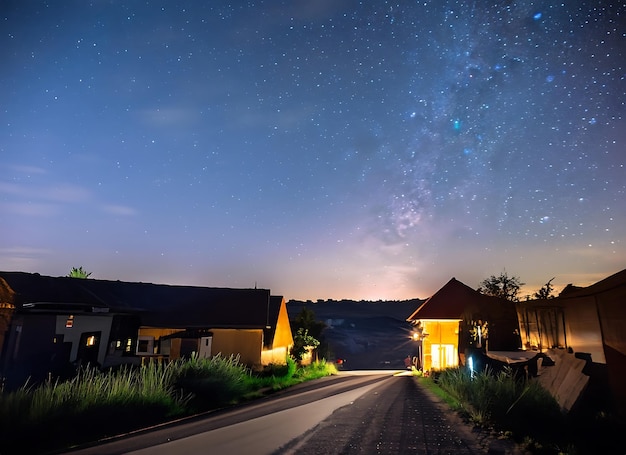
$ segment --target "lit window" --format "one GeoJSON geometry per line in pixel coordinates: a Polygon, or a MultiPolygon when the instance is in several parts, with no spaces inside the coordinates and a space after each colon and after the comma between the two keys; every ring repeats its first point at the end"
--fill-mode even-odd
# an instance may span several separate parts
{"type": "Polygon", "coordinates": [[[65,326],[67,328],[71,328],[73,327],[74,317],[73,315],[69,315],[66,321],[65,326]]]}
{"type": "Polygon", "coordinates": [[[89,336],[86,341],[86,346],[94,346],[96,342],[96,338],[93,334],[92,336],[89,336]]]}

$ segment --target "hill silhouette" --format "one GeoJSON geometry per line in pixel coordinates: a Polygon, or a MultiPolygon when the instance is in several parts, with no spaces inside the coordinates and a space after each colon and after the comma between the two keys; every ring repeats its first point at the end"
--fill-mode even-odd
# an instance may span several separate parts
{"type": "Polygon", "coordinates": [[[335,300],[302,301],[290,300],[287,304],[290,319],[293,320],[304,307],[314,312],[316,320],[322,321],[327,325],[322,334],[321,355],[330,360],[344,359],[344,369],[369,369],[404,368],[404,359],[407,355],[416,356],[416,347],[410,338],[411,326],[406,320],[424,301],[419,299],[399,301],[369,301],[335,300]]]}

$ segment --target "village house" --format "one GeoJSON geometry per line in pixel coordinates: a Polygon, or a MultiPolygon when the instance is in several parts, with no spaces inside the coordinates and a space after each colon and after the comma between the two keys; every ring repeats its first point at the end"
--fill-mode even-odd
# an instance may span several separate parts
{"type": "Polygon", "coordinates": [[[126,363],[138,364],[150,360],[171,360],[196,354],[202,357],[235,355],[244,364],[256,369],[271,363],[284,363],[293,343],[285,301],[281,296],[272,296],[268,289],[241,289],[182,286],[46,276],[19,272],[0,272],[0,289],[6,288],[5,297],[15,309],[6,334],[0,359],[0,374],[10,383],[22,383],[26,378],[41,379],[50,373],[61,374],[69,367],[88,363],[105,367],[126,363]]]}
{"type": "Polygon", "coordinates": [[[571,392],[572,385],[581,384],[577,389],[579,393],[586,385],[586,379],[590,377],[593,385],[598,389],[610,390],[609,400],[626,416],[626,387],[624,379],[626,375],[626,269],[587,287],[579,287],[569,284],[556,298],[518,302],[517,307],[521,338],[524,349],[533,352],[544,353],[561,363],[574,363],[577,358],[580,365],[578,374],[560,367],[561,374],[538,370],[539,378],[546,382],[546,386],[554,388],[554,394],[562,398],[566,395],[574,395],[572,401],[577,397],[571,392]]]}
{"type": "Polygon", "coordinates": [[[488,347],[491,350],[516,350],[520,346],[516,311],[513,302],[482,294],[454,278],[452,279],[414,311],[406,320],[413,325],[413,339],[418,344],[419,364],[423,371],[437,370],[464,365],[469,354],[474,350],[486,352],[488,347]]]}

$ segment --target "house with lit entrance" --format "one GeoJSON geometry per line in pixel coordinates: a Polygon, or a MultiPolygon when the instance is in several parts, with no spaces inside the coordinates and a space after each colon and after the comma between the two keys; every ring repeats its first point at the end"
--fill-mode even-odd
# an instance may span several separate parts
{"type": "MultiPolygon", "coordinates": [[[[590,378],[591,388],[601,389],[609,396],[608,400],[618,409],[622,415],[626,416],[626,341],[626,268],[584,288],[570,284],[563,289],[557,297],[548,299],[537,299],[520,302],[516,304],[518,315],[523,349],[532,352],[544,353],[563,362],[568,356],[586,360],[584,374],[590,378]]],[[[558,380],[553,386],[557,390],[561,387],[561,383],[573,383],[573,374],[565,380],[558,380]]],[[[557,395],[564,395],[565,391],[561,389],[557,395]]]]}
{"type": "Polygon", "coordinates": [[[515,304],[507,300],[482,294],[453,278],[415,310],[406,320],[413,325],[413,340],[418,344],[419,364],[423,371],[440,370],[465,364],[465,360],[469,352],[476,349],[484,353],[487,349],[502,350],[514,350],[520,347],[517,316],[515,304]]]}
{"type": "Polygon", "coordinates": [[[45,276],[20,272],[0,272],[0,284],[8,301],[2,303],[14,307],[0,355],[0,376],[20,385],[29,377],[36,381],[50,374],[61,376],[68,365],[90,364],[107,367],[128,363],[135,364],[153,360],[172,360],[194,354],[202,357],[238,355],[239,361],[255,369],[271,363],[285,363],[293,341],[286,304],[282,296],[272,296],[269,289],[240,289],[185,286],[45,276]]]}

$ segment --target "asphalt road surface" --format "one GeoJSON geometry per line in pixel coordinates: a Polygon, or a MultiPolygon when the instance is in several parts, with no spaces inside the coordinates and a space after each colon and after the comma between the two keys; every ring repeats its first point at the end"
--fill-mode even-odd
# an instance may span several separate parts
{"type": "Polygon", "coordinates": [[[336,377],[326,378],[297,386],[284,392],[249,404],[137,433],[71,452],[76,455],[131,454],[139,455],[192,454],[253,454],[258,455],[299,454],[474,454],[485,453],[462,425],[454,424],[409,375],[397,375],[390,371],[345,372],[336,377]]]}

